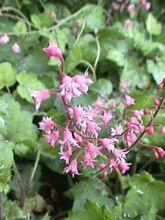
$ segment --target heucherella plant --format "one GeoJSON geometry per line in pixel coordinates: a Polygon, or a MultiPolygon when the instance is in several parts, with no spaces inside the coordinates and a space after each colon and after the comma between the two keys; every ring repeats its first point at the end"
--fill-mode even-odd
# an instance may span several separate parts
{"type": "MultiPolygon", "coordinates": [[[[155,159],[165,156],[165,151],[160,147],[147,145],[142,142],[142,138],[146,135],[153,135],[157,126],[154,121],[159,111],[163,108],[163,104],[165,100],[165,94],[161,97],[157,97],[154,101],[154,107],[150,109],[132,110],[128,107],[135,105],[135,101],[128,93],[128,86],[127,82],[121,82],[120,87],[123,102],[122,105],[122,112],[118,110],[118,101],[109,103],[108,98],[104,97],[100,97],[90,106],[74,105],[72,101],[76,98],[82,95],[86,95],[88,92],[88,87],[94,82],[90,79],[87,70],[83,75],[68,76],[64,71],[64,59],[61,51],[54,42],[49,42],[49,46],[42,50],[49,56],[59,60],[61,64],[60,83],[58,88],[56,89],[33,91],[30,90],[30,93],[33,98],[36,110],[38,111],[43,101],[47,99],[49,95],[54,94],[59,96],[64,106],[67,119],[63,126],[58,124],[57,122],[46,116],[42,120],[39,124],[39,129],[44,132],[45,141],[53,148],[59,143],[60,147],[59,158],[64,161],[66,166],[64,170],[65,173],[71,173],[73,177],[76,175],[80,175],[79,166],[80,166],[84,169],[90,168],[95,169],[104,177],[114,171],[119,171],[123,174],[130,169],[131,163],[127,161],[127,154],[138,144],[142,147],[146,147],[152,150],[155,159]],[[143,123],[142,117],[149,117],[150,118],[147,124],[143,123]]],[[[165,86],[165,79],[158,87],[163,90],[165,86]]],[[[165,134],[165,128],[159,125],[162,136],[165,134]]]]}

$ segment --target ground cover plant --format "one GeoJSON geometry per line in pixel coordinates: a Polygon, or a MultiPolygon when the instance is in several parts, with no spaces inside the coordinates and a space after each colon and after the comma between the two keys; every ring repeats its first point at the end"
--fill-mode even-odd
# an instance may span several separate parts
{"type": "Polygon", "coordinates": [[[163,8],[165,4],[161,1],[131,0],[98,1],[86,0],[57,1],[45,0],[32,1],[28,0],[0,0],[0,136],[0,219],[40,219],[44,220],[55,219],[80,220],[121,220],[126,219],[135,220],[142,219],[146,220],[165,219],[165,157],[165,66],[164,39],[165,31],[163,26],[165,13],[163,8]]]}

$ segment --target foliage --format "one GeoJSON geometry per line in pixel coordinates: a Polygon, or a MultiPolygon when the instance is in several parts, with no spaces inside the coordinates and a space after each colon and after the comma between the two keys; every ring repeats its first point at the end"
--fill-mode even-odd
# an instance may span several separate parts
{"type": "MultiPolygon", "coordinates": [[[[137,0],[130,0],[129,4],[138,5],[138,13],[129,13],[127,9],[128,4],[123,1],[111,1],[81,0],[63,1],[42,0],[38,1],[22,0],[0,0],[0,7],[1,20],[0,25],[0,37],[7,33],[9,38],[9,42],[0,44],[0,165],[0,205],[5,219],[37,219],[48,220],[52,218],[73,220],[81,219],[92,220],[122,220],[126,219],[135,220],[141,219],[148,220],[165,219],[165,178],[164,171],[165,165],[164,158],[157,160],[153,159],[153,154],[139,145],[129,155],[132,167],[127,176],[121,176],[118,172],[102,179],[98,170],[92,173],[86,169],[84,174],[74,179],[62,173],[65,164],[58,160],[59,150],[58,145],[53,149],[48,146],[43,139],[41,131],[37,129],[42,117],[46,115],[56,120],[61,126],[66,119],[65,110],[58,96],[51,97],[42,104],[40,112],[35,112],[32,99],[29,93],[30,90],[48,89],[55,88],[59,85],[59,76],[60,62],[44,55],[42,48],[46,47],[49,40],[56,42],[64,55],[65,61],[65,72],[72,77],[88,70],[90,78],[98,80],[89,89],[88,97],[81,97],[74,100],[73,104],[89,105],[95,101],[98,96],[109,99],[107,106],[111,105],[115,101],[121,102],[120,96],[122,92],[120,86],[121,82],[126,81],[129,86],[129,93],[136,99],[136,104],[128,110],[152,108],[154,98],[164,92],[158,93],[155,88],[165,77],[165,35],[164,24],[165,14],[163,9],[165,5],[163,1],[150,1],[152,6],[147,12],[137,0]],[[16,42],[20,47],[20,53],[14,52],[13,46],[16,42]],[[128,28],[125,24],[126,19],[130,19],[132,23],[128,28]]],[[[160,129],[157,125],[155,134],[151,137],[146,135],[143,140],[146,145],[158,146],[164,148],[164,136],[160,135],[160,129]]],[[[158,125],[165,126],[165,114],[162,108],[155,122],[158,125]]],[[[122,112],[121,105],[117,105],[118,113],[122,112]]],[[[144,118],[144,123],[148,124],[149,118],[144,118]]],[[[115,125],[113,121],[110,127],[115,125]]]]}

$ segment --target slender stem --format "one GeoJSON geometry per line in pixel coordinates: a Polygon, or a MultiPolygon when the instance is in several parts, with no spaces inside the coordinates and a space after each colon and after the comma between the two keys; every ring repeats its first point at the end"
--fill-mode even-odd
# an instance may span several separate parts
{"type": "Polygon", "coordinates": [[[16,180],[18,184],[20,191],[20,206],[23,207],[24,202],[25,198],[25,194],[23,185],[21,179],[19,172],[16,165],[15,161],[13,159],[13,170],[15,174],[16,180]]]}
{"type": "Polygon", "coordinates": [[[2,198],[2,194],[0,192],[0,220],[4,220],[3,215],[3,209],[2,198]]]}
{"type": "Polygon", "coordinates": [[[139,143],[140,139],[145,135],[146,131],[146,127],[151,126],[149,125],[153,124],[153,122],[156,117],[158,113],[161,108],[162,105],[165,100],[165,94],[164,94],[155,112],[153,116],[147,125],[144,129],[143,131],[136,140],[129,148],[130,151],[135,145],[139,143]]]}
{"type": "MultiPolygon", "coordinates": [[[[64,19],[63,18],[60,22],[59,20],[59,23],[49,28],[43,30],[39,30],[29,31],[25,33],[21,33],[18,35],[26,35],[37,34],[41,32],[48,32],[60,27],[60,26],[64,25],[64,24],[80,15],[81,13],[85,11],[90,9],[92,7],[89,5],[87,5],[85,6],[76,12],[72,14],[64,19]]],[[[6,34],[11,35],[17,35],[17,33],[13,32],[5,33],[7,32],[0,32],[0,35],[6,34]]],[[[11,7],[5,7],[3,8],[1,9],[12,10],[14,9],[11,7]]],[[[28,21],[31,26],[32,24],[28,21]]],[[[18,13],[19,10],[16,9],[18,13]]],[[[25,16],[24,17],[27,19],[25,16]]]]}
{"type": "MultiPolygon", "coordinates": [[[[2,7],[1,9],[2,13],[4,11],[12,11],[16,13],[21,16],[26,23],[29,27],[31,26],[35,27],[34,26],[31,22],[30,23],[24,14],[18,9],[13,7],[2,7]]],[[[13,32],[15,36],[17,33],[15,33],[13,32]]]]}
{"type": "Polygon", "coordinates": [[[96,71],[97,66],[100,56],[100,51],[101,53],[100,44],[98,37],[94,38],[96,39],[97,50],[97,54],[96,59],[94,65],[94,69],[96,73],[96,71]]]}
{"type": "Polygon", "coordinates": [[[36,159],[34,165],[31,175],[26,185],[25,189],[25,193],[26,195],[29,191],[34,177],[39,163],[41,152],[40,148],[37,153],[36,159]]]}
{"type": "Polygon", "coordinates": [[[87,61],[85,60],[81,60],[80,63],[82,63],[88,66],[91,70],[93,74],[93,78],[96,83],[97,78],[96,80],[96,75],[95,70],[91,64],[87,61]]]}
{"type": "Polygon", "coordinates": [[[84,30],[86,22],[85,24],[85,20],[82,25],[81,29],[79,33],[73,46],[76,46],[84,30]]]}

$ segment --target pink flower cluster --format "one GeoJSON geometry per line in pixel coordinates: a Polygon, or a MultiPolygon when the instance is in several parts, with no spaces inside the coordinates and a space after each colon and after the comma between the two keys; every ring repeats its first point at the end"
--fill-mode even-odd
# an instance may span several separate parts
{"type": "MultiPolygon", "coordinates": [[[[3,34],[5,35],[0,36],[0,45],[7,44],[8,43],[10,39],[7,34],[3,34]]],[[[14,43],[11,48],[14,54],[15,53],[17,54],[21,52],[21,49],[18,43],[14,43]]]]}
{"type": "MultiPolygon", "coordinates": [[[[105,177],[112,172],[118,170],[123,174],[129,170],[131,164],[126,162],[126,156],[130,150],[139,140],[140,136],[148,135],[154,127],[154,122],[151,115],[151,121],[146,127],[143,123],[142,117],[152,114],[152,110],[130,110],[129,107],[135,105],[135,100],[126,93],[116,102],[108,103],[106,97],[100,97],[90,106],[73,105],[72,100],[83,94],[87,94],[89,85],[93,83],[93,82],[88,76],[87,72],[81,76],[77,75],[72,77],[67,75],[63,72],[60,73],[60,84],[57,90],[50,90],[30,91],[31,96],[33,97],[36,110],[38,110],[43,101],[47,99],[49,95],[55,93],[60,96],[66,111],[67,119],[66,123],[63,126],[58,124],[48,117],[44,117],[39,124],[39,129],[44,132],[46,142],[53,148],[58,144],[60,147],[59,158],[63,160],[66,166],[64,170],[65,173],[71,173],[73,177],[80,174],[78,166],[79,163],[84,170],[88,168],[92,169],[96,168],[105,177]],[[118,109],[119,104],[123,110],[122,114],[119,114],[118,109]]],[[[48,56],[53,57],[60,60],[62,66],[64,62],[62,54],[57,45],[51,42],[48,47],[44,49],[48,56]]],[[[164,156],[165,152],[161,147],[153,146],[154,157],[157,158],[164,156]]],[[[129,85],[125,82],[121,82],[121,89],[126,91],[129,85]]],[[[164,134],[165,130],[163,126],[161,126],[161,133],[164,134]]],[[[155,109],[160,108],[160,101],[155,107],[155,109]]]]}

